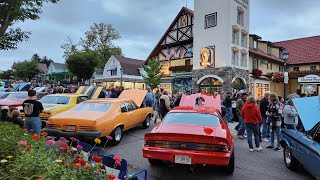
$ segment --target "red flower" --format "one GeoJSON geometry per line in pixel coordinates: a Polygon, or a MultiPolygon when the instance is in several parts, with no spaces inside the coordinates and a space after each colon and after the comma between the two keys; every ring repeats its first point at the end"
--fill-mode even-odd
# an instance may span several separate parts
{"type": "Polygon", "coordinates": [[[115,163],[116,166],[121,166],[121,162],[116,160],[115,163]]]}
{"type": "Polygon", "coordinates": [[[64,151],[66,149],[63,147],[59,147],[60,152],[61,151],[64,151]]]}
{"type": "Polygon", "coordinates": [[[108,178],[110,180],[114,180],[116,177],[114,175],[110,174],[109,173],[108,178]]]}
{"type": "Polygon", "coordinates": [[[95,156],[91,159],[94,161],[98,163],[100,163],[102,161],[102,157],[100,156],[95,156]]]}
{"type": "Polygon", "coordinates": [[[26,146],[26,150],[30,150],[32,147],[33,146],[30,145],[26,146]]]}
{"type": "Polygon", "coordinates": [[[86,160],[82,159],[81,161],[80,159],[80,164],[83,166],[87,165],[86,164],[86,160]]]}
{"type": "Polygon", "coordinates": [[[72,160],[72,164],[80,163],[80,161],[76,156],[76,158],[72,160]]]}
{"type": "Polygon", "coordinates": [[[41,134],[45,136],[49,135],[48,134],[47,132],[43,131],[41,134]]]}
{"type": "Polygon", "coordinates": [[[67,148],[68,148],[68,144],[64,143],[66,142],[61,142],[60,147],[67,148]]]}
{"type": "Polygon", "coordinates": [[[113,158],[115,161],[121,161],[122,160],[120,156],[115,155],[113,158]]]}
{"type": "Polygon", "coordinates": [[[40,136],[36,134],[35,133],[32,137],[33,140],[37,140],[40,139],[40,136]]]}
{"type": "Polygon", "coordinates": [[[81,164],[79,163],[75,163],[74,166],[76,168],[80,168],[81,166],[81,164]]]}

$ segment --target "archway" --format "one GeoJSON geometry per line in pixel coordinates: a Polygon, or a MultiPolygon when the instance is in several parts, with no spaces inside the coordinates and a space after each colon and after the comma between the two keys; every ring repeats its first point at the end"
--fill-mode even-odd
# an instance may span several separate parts
{"type": "Polygon", "coordinates": [[[222,82],[220,80],[213,77],[209,77],[204,79],[199,83],[199,89],[201,93],[214,94],[214,92],[219,92],[220,94],[222,87],[222,82]]]}
{"type": "Polygon", "coordinates": [[[235,93],[241,90],[245,90],[246,88],[246,84],[242,78],[235,78],[232,83],[233,83],[233,93],[235,93]]]}

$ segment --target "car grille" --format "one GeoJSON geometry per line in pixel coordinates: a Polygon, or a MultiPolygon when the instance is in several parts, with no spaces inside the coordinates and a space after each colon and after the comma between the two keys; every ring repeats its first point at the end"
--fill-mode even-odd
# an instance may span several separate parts
{"type": "Polygon", "coordinates": [[[79,130],[84,131],[91,131],[93,129],[92,126],[81,126],[80,125],[79,130]]]}
{"type": "Polygon", "coordinates": [[[54,129],[61,129],[61,125],[57,124],[48,124],[48,127],[54,129]]]}

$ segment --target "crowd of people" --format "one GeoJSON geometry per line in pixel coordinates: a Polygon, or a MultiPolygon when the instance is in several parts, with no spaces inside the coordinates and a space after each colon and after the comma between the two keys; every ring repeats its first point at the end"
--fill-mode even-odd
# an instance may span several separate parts
{"type": "Polygon", "coordinates": [[[252,96],[245,92],[241,92],[237,96],[231,97],[231,93],[227,93],[227,96],[224,102],[226,107],[226,111],[225,120],[230,122],[233,117],[232,106],[232,101],[237,101],[235,106],[236,110],[236,116],[238,117],[239,123],[235,128],[238,132],[238,139],[245,139],[245,132],[247,132],[247,139],[249,147],[249,151],[251,152],[255,150],[260,152],[263,148],[260,145],[261,142],[270,142],[270,145],[266,148],[271,149],[277,151],[281,151],[281,147],[280,143],[281,139],[281,134],[280,132],[281,128],[296,129],[301,129],[303,128],[299,120],[299,116],[297,111],[291,99],[297,98],[304,97],[297,94],[292,94],[288,95],[286,101],[275,93],[267,92],[265,93],[263,98],[259,101],[258,101],[252,96]],[[253,145],[252,139],[254,136],[255,148],[253,145]]]}

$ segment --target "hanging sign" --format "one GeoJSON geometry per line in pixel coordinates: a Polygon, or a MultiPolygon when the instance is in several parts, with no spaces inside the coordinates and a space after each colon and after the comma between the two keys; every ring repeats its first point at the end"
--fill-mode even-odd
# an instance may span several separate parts
{"type": "Polygon", "coordinates": [[[304,77],[299,77],[298,80],[299,83],[320,83],[320,77],[316,75],[308,75],[304,77]]]}

